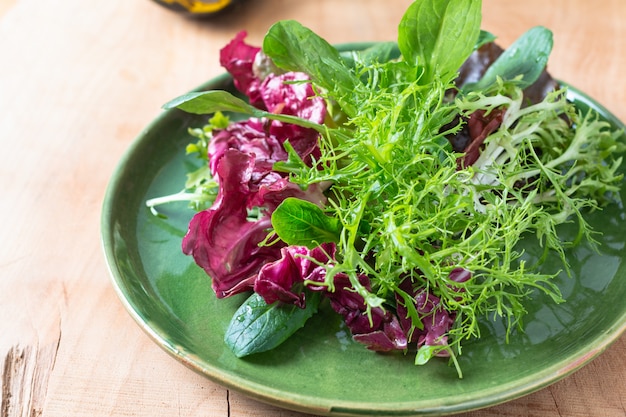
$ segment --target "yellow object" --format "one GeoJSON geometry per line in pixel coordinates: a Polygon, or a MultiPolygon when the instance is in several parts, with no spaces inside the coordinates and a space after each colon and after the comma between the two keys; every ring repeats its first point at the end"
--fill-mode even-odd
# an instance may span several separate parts
{"type": "Polygon", "coordinates": [[[232,0],[217,0],[209,1],[193,0],[157,0],[165,4],[182,6],[186,10],[191,13],[195,14],[214,13],[219,11],[225,8],[231,4],[232,0]]]}

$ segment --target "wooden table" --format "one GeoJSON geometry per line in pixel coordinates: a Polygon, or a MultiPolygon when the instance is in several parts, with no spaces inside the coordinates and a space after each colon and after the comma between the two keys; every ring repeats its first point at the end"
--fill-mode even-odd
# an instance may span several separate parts
{"type": "MultiPolygon", "coordinates": [[[[99,241],[100,210],[105,187],[120,157],[143,127],[159,114],[161,104],[222,72],[216,53],[238,30],[248,29],[250,42],[258,44],[272,22],[287,18],[297,19],[334,43],[394,39],[397,24],[409,0],[315,0],[250,0],[232,13],[212,21],[187,20],[147,0],[64,1],[0,0],[0,221],[0,360],[3,365],[1,416],[165,416],[302,416],[263,404],[226,390],[185,368],[154,344],[132,320],[113,291],[99,241]]],[[[595,97],[618,116],[626,121],[626,2],[622,0],[484,0],[483,27],[499,35],[499,42],[506,46],[530,26],[543,25],[554,30],[555,46],[549,67],[552,73],[595,97]]],[[[466,416],[626,416],[626,335],[588,366],[548,388],[506,404],[470,413],[466,416]]]]}

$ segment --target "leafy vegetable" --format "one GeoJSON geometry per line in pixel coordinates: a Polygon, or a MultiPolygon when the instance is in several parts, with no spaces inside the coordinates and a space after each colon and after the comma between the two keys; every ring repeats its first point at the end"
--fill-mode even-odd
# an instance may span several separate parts
{"type": "Polygon", "coordinates": [[[528,87],[536,81],[546,65],[553,46],[553,39],[552,32],[543,27],[535,27],[526,32],[503,53],[488,69],[481,80],[477,83],[464,86],[464,91],[478,91],[486,89],[496,83],[498,77],[509,81],[518,79],[518,84],[522,89],[528,87]]]}
{"type": "Polygon", "coordinates": [[[190,207],[196,211],[200,211],[209,208],[214,202],[218,193],[219,185],[215,180],[208,163],[208,153],[209,143],[212,138],[212,132],[217,129],[224,129],[228,127],[230,120],[220,112],[216,112],[209,120],[209,123],[202,128],[189,129],[189,134],[194,137],[198,138],[198,142],[187,145],[186,152],[188,155],[195,154],[202,164],[199,168],[187,174],[187,180],[183,190],[172,195],[153,198],[148,200],[146,204],[153,214],[160,217],[166,218],[168,217],[158,212],[156,208],[161,205],[178,201],[188,202],[190,207]]]}
{"type": "Polygon", "coordinates": [[[398,44],[403,57],[410,64],[424,67],[424,72],[420,84],[429,84],[435,76],[445,79],[453,76],[475,47],[480,32],[481,0],[440,0],[438,1],[417,1],[410,5],[399,24],[398,44]]]}
{"type": "Polygon", "coordinates": [[[313,248],[323,243],[338,241],[341,230],[340,224],[336,218],[326,216],[322,210],[315,204],[295,198],[287,198],[280,204],[272,214],[271,220],[274,230],[283,241],[289,245],[307,246],[313,248]]]}
{"type": "Polygon", "coordinates": [[[583,214],[610,202],[624,180],[618,170],[625,147],[622,134],[592,113],[582,114],[567,100],[565,88],[546,92],[543,85],[556,86],[544,69],[552,46],[552,33],[541,27],[529,30],[506,51],[490,47],[495,36],[480,30],[480,0],[415,0],[399,24],[397,48],[388,42],[363,51],[342,54],[313,32],[294,21],[277,22],[269,31],[261,49],[245,44],[241,33],[222,50],[220,59],[250,103],[222,91],[190,93],[165,104],[195,113],[238,112],[250,117],[245,121],[225,123],[218,113],[206,128],[196,132],[200,139],[192,150],[206,154],[208,168],[189,176],[188,186],[213,190],[214,202],[192,219],[182,247],[211,277],[218,298],[250,290],[255,292],[232,321],[225,340],[238,357],[275,347],[304,323],[322,296],[341,315],[356,341],[375,351],[417,349],[415,364],[424,364],[435,357],[449,357],[461,377],[459,357],[463,341],[480,335],[480,319],[500,317],[506,322],[508,333],[522,327],[526,299],[541,291],[557,303],[564,302],[552,274],[528,263],[519,242],[532,240],[546,252],[558,254],[568,270],[565,249],[584,240],[594,244],[594,233],[583,214]],[[559,224],[577,222],[579,233],[569,242],[558,234],[559,224]],[[481,60],[472,78],[456,79],[461,68],[481,60]],[[546,81],[531,95],[525,95],[540,77],[546,81]]]}
{"type": "Polygon", "coordinates": [[[279,302],[268,305],[260,295],[253,293],[239,308],[235,313],[229,325],[224,337],[225,342],[237,357],[241,357],[270,350],[281,344],[294,333],[303,326],[306,321],[317,312],[317,308],[321,297],[319,293],[313,293],[307,299],[307,304],[305,308],[301,308],[294,305],[285,305],[279,302]]]}
{"type": "Polygon", "coordinates": [[[325,129],[317,123],[313,123],[303,119],[289,115],[272,113],[253,107],[241,99],[226,91],[216,90],[211,91],[193,92],[178,97],[163,105],[163,109],[168,109],[177,108],[186,112],[196,114],[208,114],[216,112],[233,112],[260,118],[264,117],[286,123],[292,123],[300,126],[314,129],[324,131],[325,129]]]}
{"type": "Polygon", "coordinates": [[[296,21],[289,20],[276,23],[270,28],[263,41],[263,50],[277,66],[286,70],[303,72],[307,74],[318,84],[324,88],[337,93],[335,98],[349,115],[357,110],[351,101],[352,93],[360,82],[346,67],[338,51],[326,41],[313,32],[296,21]]]}
{"type": "Polygon", "coordinates": [[[479,34],[479,37],[475,47],[476,50],[483,46],[484,45],[494,42],[496,40],[496,36],[493,34],[487,31],[481,30],[479,34]]]}

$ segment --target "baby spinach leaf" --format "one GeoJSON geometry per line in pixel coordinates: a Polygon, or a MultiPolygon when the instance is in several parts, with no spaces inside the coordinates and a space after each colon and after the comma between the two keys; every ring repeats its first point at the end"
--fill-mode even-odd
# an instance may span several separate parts
{"type": "Polygon", "coordinates": [[[290,245],[306,246],[312,248],[326,242],[338,242],[341,231],[341,225],[338,219],[327,216],[316,204],[296,198],[291,197],[284,200],[276,209],[272,214],[271,219],[274,230],[283,241],[290,245]]]}
{"type": "Polygon", "coordinates": [[[331,91],[346,113],[354,114],[356,108],[350,99],[359,81],[357,77],[346,66],[337,49],[321,37],[294,20],[279,21],[270,28],[263,41],[263,51],[279,67],[289,71],[299,71],[307,73],[316,84],[331,91]]]}
{"type": "Polygon", "coordinates": [[[407,10],[400,23],[398,30],[398,46],[405,60],[414,65],[423,66],[425,71],[419,83],[426,84],[432,81],[436,75],[446,78],[454,75],[459,68],[475,48],[480,31],[481,15],[481,0],[420,0],[414,2],[407,10]]]}
{"type": "Polygon", "coordinates": [[[523,89],[534,83],[539,77],[547,64],[548,58],[552,50],[553,42],[552,32],[544,27],[539,26],[531,29],[526,32],[521,36],[508,48],[501,55],[487,70],[482,78],[476,83],[468,84],[462,88],[464,92],[477,91],[485,90],[487,88],[496,83],[498,76],[507,82],[521,76],[519,83],[519,87],[523,89]]]}
{"type": "Polygon", "coordinates": [[[319,292],[306,292],[306,307],[302,309],[294,305],[288,305],[278,302],[268,305],[260,295],[253,293],[239,308],[235,313],[227,329],[224,339],[227,345],[237,357],[241,357],[270,350],[281,344],[300,328],[304,326],[305,322],[317,311],[321,296],[319,292]]]}

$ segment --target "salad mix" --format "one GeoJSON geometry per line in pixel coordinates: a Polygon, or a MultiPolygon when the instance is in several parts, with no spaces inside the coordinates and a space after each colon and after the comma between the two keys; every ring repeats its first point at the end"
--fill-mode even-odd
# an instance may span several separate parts
{"type": "Polygon", "coordinates": [[[552,32],[540,26],[529,30],[505,51],[496,46],[494,35],[481,30],[481,2],[474,0],[415,0],[399,23],[397,42],[378,43],[361,50],[342,52],[296,21],[280,21],[270,28],[260,48],[247,44],[243,31],[221,50],[220,62],[232,76],[238,95],[216,90],[189,93],[171,101],[164,106],[212,116],[206,126],[189,130],[196,139],[186,150],[203,160],[203,167],[189,174],[183,193],[147,201],[151,208],[168,201],[186,199],[197,210],[181,246],[209,276],[218,299],[245,292],[252,293],[233,317],[224,340],[238,357],[273,349],[297,330],[320,308],[331,308],[342,316],[354,339],[374,351],[413,352],[419,365],[436,356],[449,357],[461,376],[457,360],[463,340],[480,336],[480,319],[502,317],[510,331],[521,327],[525,300],[539,290],[558,303],[563,300],[551,273],[541,272],[540,263],[530,265],[518,243],[523,239],[535,239],[544,252],[559,254],[567,271],[565,249],[584,240],[594,245],[594,233],[583,214],[612,201],[623,179],[618,171],[624,146],[621,135],[591,111],[583,115],[567,98],[566,89],[549,75],[545,67],[552,48],[552,32]],[[578,234],[568,241],[557,232],[561,223],[576,223],[578,234]]]}

